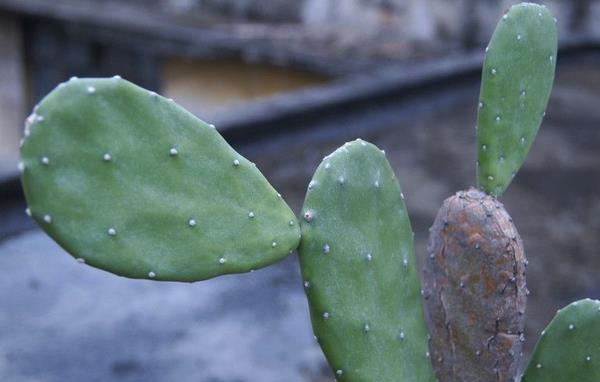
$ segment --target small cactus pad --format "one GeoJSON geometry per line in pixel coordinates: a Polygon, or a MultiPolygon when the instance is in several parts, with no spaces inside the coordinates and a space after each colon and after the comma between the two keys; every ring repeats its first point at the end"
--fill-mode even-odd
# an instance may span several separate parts
{"type": "Polygon", "coordinates": [[[304,286],[309,302],[314,333],[332,368],[338,381],[360,382],[435,381],[428,351],[428,341],[420,294],[420,285],[414,253],[412,232],[400,187],[383,152],[370,143],[358,140],[341,147],[323,160],[310,183],[302,212],[302,239],[299,250],[304,286]]]}
{"type": "Polygon", "coordinates": [[[516,374],[522,347],[526,300],[525,269],[526,263],[522,243],[510,216],[496,199],[476,189],[459,192],[445,201],[440,209],[430,232],[430,240],[424,270],[424,294],[427,319],[432,339],[430,345],[433,362],[440,382],[468,381],[473,382],[512,382],[516,374]]]}
{"type": "Polygon", "coordinates": [[[557,53],[557,32],[555,22],[551,14],[545,7],[529,3],[524,3],[512,7],[500,21],[489,44],[483,68],[478,117],[478,184],[488,193],[498,196],[506,189],[525,160],[543,119],[553,84],[557,53]]]}
{"type": "Polygon", "coordinates": [[[558,312],[547,328],[543,331],[523,376],[522,382],[574,381],[581,382],[600,382],[600,301],[596,300],[585,299],[572,303],[558,312]]]}
{"type": "Polygon", "coordinates": [[[300,231],[294,214],[254,165],[233,150],[213,127],[199,120],[172,101],[136,86],[118,77],[106,79],[73,79],[59,86],[40,103],[26,122],[25,140],[22,145],[22,178],[30,213],[49,235],[81,262],[127,277],[182,281],[196,281],[224,274],[243,272],[268,265],[284,257],[298,245],[300,231]]]}

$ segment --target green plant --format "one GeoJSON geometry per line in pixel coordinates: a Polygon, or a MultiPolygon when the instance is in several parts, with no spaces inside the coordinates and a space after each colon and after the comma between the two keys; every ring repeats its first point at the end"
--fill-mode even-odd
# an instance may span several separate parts
{"type": "Polygon", "coordinates": [[[600,326],[600,301],[586,299],[577,301],[558,311],[554,319],[542,333],[522,380],[524,382],[541,382],[553,380],[560,381],[600,381],[600,366],[597,361],[600,353],[600,343],[598,342],[600,326]]]}
{"type": "Polygon", "coordinates": [[[506,189],[523,163],[542,121],[553,84],[557,50],[557,34],[554,19],[548,10],[538,5],[526,3],[512,7],[501,19],[486,50],[486,56],[483,67],[478,116],[478,182],[482,191],[473,189],[461,192],[445,200],[430,231],[428,257],[424,269],[424,285],[429,327],[431,334],[432,359],[440,381],[511,381],[516,374],[521,355],[527,293],[525,276],[526,262],[523,244],[510,216],[496,198],[506,189]]]}
{"type": "Polygon", "coordinates": [[[498,197],[508,186],[523,163],[532,144],[543,119],[553,84],[557,54],[557,32],[553,17],[547,9],[538,5],[526,3],[512,7],[508,13],[503,16],[496,29],[486,50],[486,56],[483,66],[478,115],[478,183],[487,193],[498,197]]]}
{"type": "Polygon", "coordinates": [[[300,262],[315,335],[329,362],[340,380],[357,381],[434,381],[429,357],[427,335],[421,303],[420,288],[413,246],[413,234],[400,187],[384,154],[372,144],[358,140],[346,144],[324,159],[310,183],[303,208],[302,241],[299,250],[300,262]]]}
{"type": "Polygon", "coordinates": [[[26,138],[22,146],[23,182],[30,213],[52,238],[80,260],[88,264],[126,277],[162,280],[195,281],[229,273],[245,272],[268,265],[284,257],[299,244],[300,230],[295,215],[254,165],[233,150],[213,127],[199,120],[171,101],[116,77],[108,79],[73,79],[60,86],[44,99],[27,121],[26,138]]]}
{"type": "MultiPolygon", "coordinates": [[[[346,144],[324,159],[310,182],[300,222],[253,164],[234,151],[214,129],[170,101],[121,79],[72,79],[49,94],[28,118],[22,149],[22,176],[30,215],[60,244],[78,260],[122,276],[160,280],[196,281],[229,273],[245,272],[273,263],[297,248],[315,334],[338,380],[350,382],[382,381],[434,381],[434,367],[439,381],[507,381],[515,379],[521,348],[526,298],[525,273],[526,262],[522,243],[512,220],[498,200],[522,164],[538,130],[552,87],[556,58],[556,30],[551,14],[543,7],[531,3],[514,6],[500,22],[490,44],[484,66],[478,122],[478,182],[482,190],[464,190],[445,201],[432,227],[422,292],[413,247],[413,235],[400,186],[382,151],[362,139],[346,144]],[[421,297],[423,293],[431,338],[430,353],[421,297]]],[[[522,380],[535,382],[562,375],[562,380],[597,381],[599,369],[590,360],[600,356],[597,341],[584,337],[586,329],[593,334],[598,304],[585,301],[561,311],[542,338],[522,380]],[[574,356],[572,365],[562,366],[559,360],[574,356]]]]}

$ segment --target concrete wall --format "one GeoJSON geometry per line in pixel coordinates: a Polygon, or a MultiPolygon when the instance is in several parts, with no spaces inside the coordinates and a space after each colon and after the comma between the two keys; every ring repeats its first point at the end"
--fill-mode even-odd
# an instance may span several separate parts
{"type": "MultiPolygon", "coordinates": [[[[310,25],[344,26],[351,25],[371,33],[382,28],[391,28],[397,31],[399,38],[428,41],[451,40],[467,44],[483,44],[487,41],[497,22],[498,16],[520,1],[510,0],[344,0],[303,0],[301,21],[310,25]]],[[[600,13],[600,2],[594,0],[565,2],[558,0],[536,1],[547,5],[559,19],[559,26],[563,35],[571,32],[575,24],[581,26],[580,31],[592,31],[600,32],[600,19],[593,17],[596,12],[600,13]]]]}
{"type": "MultiPolygon", "coordinates": [[[[300,22],[310,26],[339,28],[348,27],[359,28],[362,33],[373,34],[393,30],[400,39],[429,41],[440,40],[453,40],[466,44],[485,44],[497,21],[498,16],[520,0],[166,0],[166,6],[177,11],[194,12],[209,12],[240,20],[254,20],[276,22],[300,22]]],[[[574,26],[584,30],[600,33],[600,18],[593,17],[600,13],[600,0],[545,0],[536,2],[546,4],[558,17],[561,34],[569,33],[574,26]]]]}

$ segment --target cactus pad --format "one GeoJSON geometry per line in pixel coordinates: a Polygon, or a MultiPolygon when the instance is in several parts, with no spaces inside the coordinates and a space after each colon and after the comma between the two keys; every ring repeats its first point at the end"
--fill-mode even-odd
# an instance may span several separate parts
{"type": "Polygon", "coordinates": [[[162,280],[195,281],[229,273],[243,272],[268,265],[286,256],[299,242],[299,227],[292,211],[253,164],[234,151],[213,127],[199,120],[171,101],[114,76],[109,79],[74,79],[60,85],[43,100],[26,122],[26,137],[22,146],[22,176],[29,212],[50,236],[81,262],[127,277],[162,280]]]}
{"type": "Polygon", "coordinates": [[[314,333],[330,364],[338,381],[355,382],[435,381],[428,352],[428,342],[421,301],[420,286],[414,253],[412,232],[400,187],[384,154],[372,144],[358,140],[346,144],[324,159],[318,168],[309,186],[303,209],[302,229],[303,235],[299,250],[304,286],[309,302],[314,333]]]}
{"type": "Polygon", "coordinates": [[[522,242],[510,217],[501,204],[494,198],[476,189],[459,192],[445,201],[440,209],[430,232],[430,240],[424,274],[425,305],[430,332],[432,336],[431,347],[433,362],[440,382],[468,381],[473,382],[508,382],[513,380],[517,372],[522,346],[522,334],[525,322],[526,289],[525,280],[525,259],[522,242]]]}
{"type": "Polygon", "coordinates": [[[489,44],[483,68],[478,117],[478,184],[488,193],[498,196],[506,189],[525,160],[543,119],[553,84],[557,53],[557,32],[555,22],[551,14],[545,7],[529,3],[524,3],[512,7],[500,21],[489,44]]]}
{"type": "Polygon", "coordinates": [[[543,331],[523,377],[521,382],[573,381],[582,382],[595,382],[600,381],[600,302],[586,299],[572,303],[558,312],[547,328],[543,331]]]}

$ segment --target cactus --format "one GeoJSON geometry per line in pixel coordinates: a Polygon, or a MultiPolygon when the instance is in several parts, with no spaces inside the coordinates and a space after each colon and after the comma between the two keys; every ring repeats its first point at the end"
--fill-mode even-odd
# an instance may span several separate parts
{"type": "Polygon", "coordinates": [[[420,298],[420,287],[413,248],[413,235],[400,188],[392,170],[383,153],[373,145],[359,139],[341,147],[322,161],[310,183],[303,208],[302,231],[303,238],[299,250],[301,267],[315,335],[339,381],[435,381],[427,350],[427,335],[420,298]]]}
{"type": "Polygon", "coordinates": [[[478,184],[489,196],[475,190],[463,191],[445,201],[430,231],[429,258],[424,267],[424,279],[427,319],[432,337],[431,348],[434,366],[440,382],[469,381],[473,382],[512,381],[516,375],[522,346],[526,297],[525,267],[526,261],[522,243],[510,216],[496,198],[505,190],[524,161],[540,126],[553,84],[557,46],[556,27],[553,17],[545,7],[534,4],[525,3],[514,6],[500,20],[488,47],[483,69],[478,116],[478,184]]]}
{"type": "Polygon", "coordinates": [[[483,67],[478,118],[478,183],[488,193],[498,196],[506,189],[523,163],[536,135],[544,115],[553,84],[557,53],[557,33],[555,23],[551,14],[545,7],[534,4],[525,3],[512,7],[499,23],[489,44],[483,67]]]}
{"type": "Polygon", "coordinates": [[[30,213],[46,232],[81,262],[127,277],[162,280],[195,281],[229,273],[244,272],[271,264],[295,249],[299,241],[299,226],[294,214],[253,164],[234,151],[213,127],[199,120],[169,100],[116,77],[109,79],[73,79],[61,85],[46,97],[27,120],[22,152],[23,183],[30,213]]]}
{"type": "MultiPolygon", "coordinates": [[[[254,165],[233,150],[215,130],[167,99],[120,79],[73,79],[48,95],[27,120],[20,167],[30,215],[60,244],[81,262],[127,277],[159,280],[196,281],[230,273],[244,272],[271,264],[297,248],[314,332],[339,382],[435,381],[434,368],[440,382],[513,381],[522,347],[526,296],[524,247],[511,218],[497,199],[523,163],[542,120],[552,86],[556,59],[556,28],[549,12],[543,6],[523,4],[512,7],[497,26],[484,64],[478,120],[478,189],[463,190],[445,201],[430,231],[430,244],[424,270],[424,292],[420,290],[411,227],[400,187],[382,151],[361,139],[344,145],[323,160],[309,185],[300,221],[254,165]],[[426,299],[426,314],[431,333],[432,369],[421,295],[426,299]]],[[[600,347],[594,337],[600,303],[587,300],[570,305],[558,314],[542,337],[522,380],[526,382],[558,380],[597,381],[600,370],[592,360],[600,356],[600,347]]]]}
{"type": "Polygon", "coordinates": [[[558,312],[547,328],[543,331],[524,374],[521,382],[571,381],[586,382],[596,382],[600,380],[600,302],[586,299],[572,303],[558,312]]]}
{"type": "Polygon", "coordinates": [[[430,325],[432,359],[441,381],[510,381],[516,375],[522,348],[522,335],[524,328],[526,298],[525,271],[526,262],[522,242],[510,216],[496,199],[476,189],[471,189],[446,199],[439,211],[431,230],[428,258],[424,271],[424,287],[427,312],[430,325]]]}

